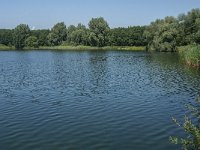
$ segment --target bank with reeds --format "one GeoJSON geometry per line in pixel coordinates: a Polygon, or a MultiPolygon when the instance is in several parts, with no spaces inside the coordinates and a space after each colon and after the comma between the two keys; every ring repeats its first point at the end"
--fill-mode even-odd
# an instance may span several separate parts
{"type": "MultiPolygon", "coordinates": [[[[45,46],[37,48],[35,49],[42,50],[109,50],[107,51],[112,50],[117,50],[132,51],[144,51],[145,49],[145,47],[139,46],[112,46],[100,47],[84,46],[80,45],[78,46],[45,46]]],[[[31,49],[29,48],[24,48],[27,49],[31,49]]]]}
{"type": "MultiPolygon", "coordinates": [[[[110,50],[114,50],[131,51],[145,51],[145,47],[141,46],[113,46],[99,47],[85,46],[79,45],[77,46],[43,46],[36,48],[30,47],[26,47],[22,49],[25,50],[64,50],[62,51],[67,50],[105,50],[109,51],[110,50]]],[[[13,47],[6,46],[4,45],[0,45],[0,50],[15,50],[15,48],[13,47]]]]}
{"type": "Polygon", "coordinates": [[[178,47],[178,53],[179,53],[181,58],[189,65],[195,67],[200,68],[200,45],[190,45],[186,46],[178,47]]]}
{"type": "Polygon", "coordinates": [[[14,46],[8,46],[1,44],[0,45],[0,50],[14,50],[15,49],[14,46]]]}

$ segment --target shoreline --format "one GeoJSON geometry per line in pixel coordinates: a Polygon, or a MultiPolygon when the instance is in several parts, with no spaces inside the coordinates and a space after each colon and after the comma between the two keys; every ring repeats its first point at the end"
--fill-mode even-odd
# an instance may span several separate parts
{"type": "Polygon", "coordinates": [[[182,46],[178,47],[178,53],[182,60],[189,66],[195,68],[200,68],[200,46],[198,45],[189,45],[185,46],[182,46]]]}
{"type": "MultiPolygon", "coordinates": [[[[113,46],[99,47],[83,46],[42,46],[38,48],[28,47],[23,48],[25,49],[21,49],[25,51],[28,50],[52,50],[67,51],[71,51],[75,50],[79,51],[84,50],[82,51],[87,50],[104,50],[108,51],[113,50],[132,51],[144,51],[146,50],[145,46],[113,46]]],[[[12,50],[16,51],[19,49],[15,49],[12,45],[12,47],[6,46],[0,46],[0,51],[7,51],[12,50]]]]}
{"type": "MultiPolygon", "coordinates": [[[[63,51],[134,51],[138,52],[142,51],[146,51],[146,47],[144,46],[114,46],[98,47],[84,46],[80,45],[76,46],[42,46],[38,48],[28,47],[24,47],[26,48],[19,50],[14,48],[16,47],[12,46],[8,46],[2,45],[0,43],[0,51],[22,51],[37,50],[41,50],[48,51],[46,50],[63,51]]],[[[183,46],[177,47],[177,51],[179,55],[188,66],[196,68],[200,68],[200,46],[188,45],[187,46],[183,46]]]]}

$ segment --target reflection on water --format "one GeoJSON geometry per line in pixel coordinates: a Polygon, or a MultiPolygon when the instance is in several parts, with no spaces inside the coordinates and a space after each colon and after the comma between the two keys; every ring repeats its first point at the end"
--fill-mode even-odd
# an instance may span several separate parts
{"type": "Polygon", "coordinates": [[[0,115],[0,123],[1,127],[0,132],[0,145],[1,149],[9,150],[14,149],[18,150],[35,149],[112,149],[153,149],[174,150],[178,148],[168,142],[169,135],[182,135],[181,131],[171,122],[171,116],[175,116],[178,119],[182,119],[185,110],[184,105],[192,102],[200,93],[200,71],[187,67],[181,62],[176,54],[166,53],[158,53],[152,54],[144,52],[98,51],[63,52],[55,51],[13,51],[6,52],[0,52],[0,115]]]}
{"type": "Polygon", "coordinates": [[[94,53],[89,53],[89,64],[88,68],[90,69],[89,78],[90,82],[92,86],[91,89],[91,93],[95,95],[97,95],[106,94],[108,85],[109,84],[109,80],[107,80],[108,78],[106,76],[108,71],[107,64],[107,59],[106,52],[103,52],[99,54],[101,55],[97,55],[94,53]]]}

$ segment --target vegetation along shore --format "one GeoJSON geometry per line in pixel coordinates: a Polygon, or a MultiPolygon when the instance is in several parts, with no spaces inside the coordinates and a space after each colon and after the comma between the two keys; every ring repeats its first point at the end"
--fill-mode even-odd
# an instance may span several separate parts
{"type": "Polygon", "coordinates": [[[149,25],[145,26],[135,26],[114,28],[110,28],[106,20],[102,17],[96,18],[92,18],[88,24],[88,27],[80,23],[77,26],[71,25],[67,27],[64,22],[60,22],[53,26],[52,29],[30,30],[29,26],[25,24],[20,24],[14,29],[0,29],[0,50],[27,49],[39,49],[43,50],[47,49],[62,50],[142,50],[162,52],[174,52],[178,51],[180,55],[186,63],[192,66],[199,68],[200,64],[200,9],[196,8],[198,9],[193,9],[186,14],[181,14],[177,17],[168,16],[163,19],[158,19],[153,22],[149,25]]]}
{"type": "MultiPolygon", "coordinates": [[[[146,49],[146,47],[144,46],[111,46],[99,47],[85,46],[81,45],[75,46],[72,45],[68,46],[64,46],[60,45],[62,46],[48,46],[32,47],[25,47],[22,49],[21,50],[63,50],[61,51],[68,50],[66,51],[73,50],[112,50],[129,51],[145,51],[146,49]]],[[[17,50],[14,46],[8,46],[0,44],[0,51],[15,50],[17,50]]],[[[19,50],[21,49],[17,49],[19,50]]]]}

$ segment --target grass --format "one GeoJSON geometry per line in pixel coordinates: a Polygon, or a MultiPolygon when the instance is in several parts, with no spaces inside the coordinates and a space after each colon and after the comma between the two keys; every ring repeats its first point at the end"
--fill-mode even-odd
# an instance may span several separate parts
{"type": "Polygon", "coordinates": [[[200,45],[190,45],[186,46],[183,46],[178,48],[178,51],[180,55],[185,61],[185,62],[191,66],[195,67],[199,67],[200,69],[200,45]]]}
{"type": "Polygon", "coordinates": [[[145,49],[145,47],[128,46],[111,46],[101,47],[97,47],[85,46],[79,45],[81,46],[54,46],[52,47],[44,46],[37,49],[46,50],[120,50],[135,51],[144,51],[145,49]]]}
{"type": "Polygon", "coordinates": [[[81,46],[42,46],[37,49],[41,50],[98,50],[98,47],[85,46],[79,45],[81,46]]]}
{"type": "Polygon", "coordinates": [[[0,50],[11,50],[16,49],[12,46],[8,46],[1,44],[0,45],[0,50]]]}
{"type": "Polygon", "coordinates": [[[142,46],[106,46],[108,47],[103,47],[103,49],[108,50],[119,50],[132,51],[142,51],[146,50],[146,48],[142,46]]]}
{"type": "MultiPolygon", "coordinates": [[[[102,47],[98,47],[84,46],[80,45],[78,46],[42,46],[38,48],[29,47],[25,47],[24,50],[64,50],[62,51],[67,50],[114,50],[131,51],[144,51],[145,49],[145,47],[139,46],[110,46],[102,47]]],[[[1,44],[0,45],[0,50],[15,50],[14,46],[8,46],[1,44]]]]}

